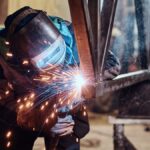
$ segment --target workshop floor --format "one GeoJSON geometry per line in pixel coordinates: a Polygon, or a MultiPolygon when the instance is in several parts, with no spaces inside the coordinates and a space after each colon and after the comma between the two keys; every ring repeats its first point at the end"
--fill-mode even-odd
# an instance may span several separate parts
{"type": "MultiPolygon", "coordinates": [[[[107,116],[95,115],[91,114],[89,118],[90,118],[91,129],[89,134],[81,141],[81,150],[113,150],[113,140],[112,136],[113,132],[113,126],[107,123],[107,116]]],[[[142,125],[131,125],[125,127],[125,133],[130,141],[131,141],[138,150],[150,150],[150,132],[145,132],[144,129],[145,127],[142,125]]],[[[35,142],[34,149],[32,150],[44,150],[44,142],[42,138],[40,138],[35,142]]]]}

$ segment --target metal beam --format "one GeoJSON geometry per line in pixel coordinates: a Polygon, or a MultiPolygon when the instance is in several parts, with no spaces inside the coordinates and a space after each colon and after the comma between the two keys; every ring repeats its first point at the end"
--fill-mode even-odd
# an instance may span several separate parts
{"type": "MultiPolygon", "coordinates": [[[[69,0],[70,14],[71,12],[72,21],[74,29],[75,36],[78,50],[78,52],[80,60],[80,66],[84,76],[91,82],[95,82],[95,78],[93,66],[92,58],[89,41],[88,36],[86,21],[85,16],[82,0],[69,0]]],[[[86,95],[85,97],[90,98],[94,96],[95,94],[94,88],[92,87],[88,87],[89,90],[87,90],[86,95]]]]}
{"type": "Polygon", "coordinates": [[[145,27],[144,12],[145,14],[144,9],[144,1],[142,0],[137,0],[133,1],[135,2],[135,10],[136,18],[138,33],[138,38],[139,48],[139,52],[141,67],[143,69],[148,69],[148,64],[147,55],[148,53],[146,49],[146,32],[145,27]]]}
{"type": "Polygon", "coordinates": [[[97,16],[101,16],[101,19],[99,19],[100,23],[98,21],[98,24],[100,24],[101,34],[98,38],[97,41],[98,39],[98,65],[97,63],[99,77],[99,81],[101,81],[102,80],[104,65],[107,53],[109,46],[112,30],[114,19],[115,14],[116,10],[117,2],[119,0],[105,0],[103,4],[102,12],[99,11],[99,13],[102,13],[97,16]]]}
{"type": "Polygon", "coordinates": [[[136,71],[138,72],[131,73],[120,75],[115,79],[111,81],[105,81],[101,82],[96,85],[96,97],[102,96],[106,93],[116,91],[135,84],[146,80],[150,80],[150,72],[147,70],[143,70],[141,71],[136,71]]]}

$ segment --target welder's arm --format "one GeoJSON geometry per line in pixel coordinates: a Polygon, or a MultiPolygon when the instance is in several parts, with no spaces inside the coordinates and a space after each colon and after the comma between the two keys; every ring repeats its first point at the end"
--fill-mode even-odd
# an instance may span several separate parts
{"type": "Polygon", "coordinates": [[[71,115],[67,115],[66,117],[62,118],[58,117],[57,123],[52,127],[50,131],[53,137],[54,136],[63,136],[71,134],[73,132],[74,124],[75,124],[74,120],[73,120],[71,115]]]}
{"type": "Polygon", "coordinates": [[[110,80],[114,78],[120,74],[121,66],[119,59],[112,53],[114,52],[108,51],[108,53],[104,68],[104,78],[102,79],[106,80],[110,80]]]}
{"type": "Polygon", "coordinates": [[[75,120],[75,126],[74,124],[73,132],[72,134],[76,136],[76,137],[80,139],[84,137],[89,131],[90,129],[88,117],[88,114],[86,110],[81,109],[73,115],[72,114],[73,118],[74,122],[75,120]]]}

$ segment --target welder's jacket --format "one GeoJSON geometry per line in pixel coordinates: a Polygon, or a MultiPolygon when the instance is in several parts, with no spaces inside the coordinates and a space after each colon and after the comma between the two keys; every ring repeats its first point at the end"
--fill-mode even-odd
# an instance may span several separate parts
{"type": "MultiPolygon", "coordinates": [[[[67,46],[66,59],[67,61],[64,63],[67,65],[73,65],[74,63],[79,64],[79,62],[75,40],[71,24],[67,22],[62,20],[59,18],[54,17],[50,17],[50,18],[57,28],[58,28],[62,35],[65,41],[67,46]]],[[[85,136],[89,131],[89,129],[88,116],[84,117],[82,111],[80,111],[73,115],[74,122],[75,120],[74,133],[74,138],[81,138],[85,136]]],[[[10,76],[10,73],[7,73],[9,69],[6,65],[3,69],[1,69],[0,75],[4,77],[2,78],[5,78],[6,85],[7,85],[7,81],[10,76]],[[3,75],[5,74],[2,72],[6,72],[7,74],[3,75]]],[[[16,114],[14,111],[10,110],[10,118],[12,118],[11,116],[13,113],[13,119],[7,119],[13,121],[13,125],[17,125],[16,120],[16,114]]],[[[0,45],[0,51],[3,56],[7,51],[7,48],[4,47],[4,45],[0,45]],[[4,50],[1,50],[2,49],[4,50]]],[[[4,114],[3,116],[7,116],[4,113],[5,113],[9,112],[5,109],[1,109],[6,107],[1,106],[2,108],[0,109],[4,112],[0,114],[4,114]]],[[[15,95],[11,97],[11,98],[13,102],[15,98],[16,99],[15,95]]],[[[24,81],[23,85],[27,84],[24,81]]],[[[14,94],[16,89],[12,89],[14,90],[14,94]]],[[[3,39],[1,38],[1,40],[5,40],[3,39]]],[[[8,106],[7,109],[9,110],[8,106]]],[[[5,120],[6,118],[2,119],[5,120]]],[[[2,44],[1,42],[0,44],[2,44]]],[[[13,81],[13,78],[12,79],[13,81]]]]}

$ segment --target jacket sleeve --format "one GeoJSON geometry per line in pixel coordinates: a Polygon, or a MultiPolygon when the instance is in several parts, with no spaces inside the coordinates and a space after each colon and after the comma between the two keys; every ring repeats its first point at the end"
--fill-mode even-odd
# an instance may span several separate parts
{"type": "Polygon", "coordinates": [[[73,115],[73,118],[75,122],[75,125],[73,131],[74,131],[74,135],[80,139],[81,138],[82,138],[89,132],[90,128],[89,124],[88,115],[86,109],[85,111],[83,106],[82,105],[82,109],[81,109],[76,113],[73,115]]]}

